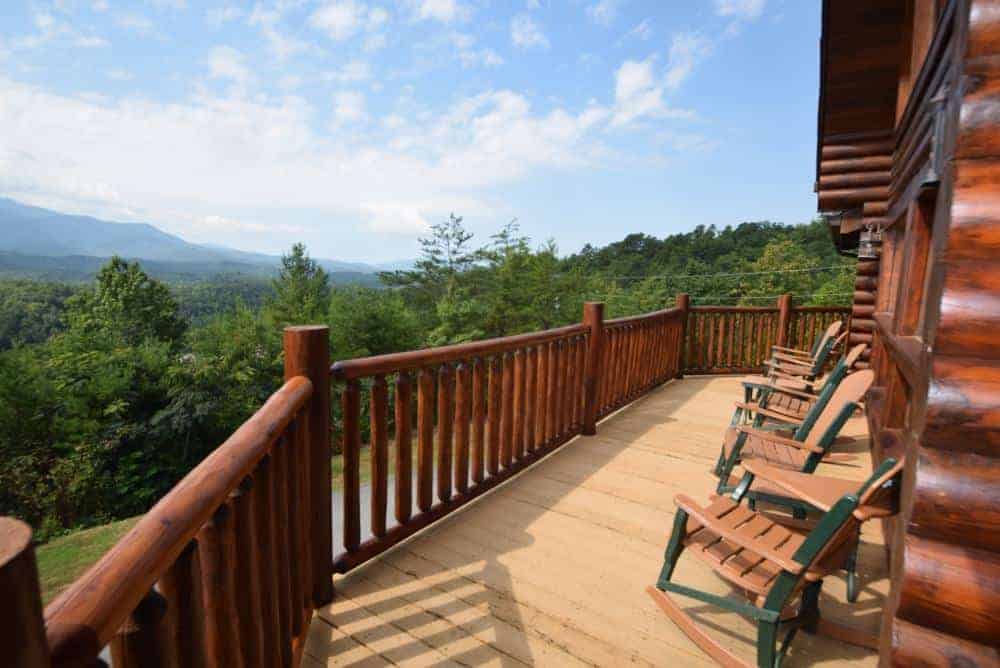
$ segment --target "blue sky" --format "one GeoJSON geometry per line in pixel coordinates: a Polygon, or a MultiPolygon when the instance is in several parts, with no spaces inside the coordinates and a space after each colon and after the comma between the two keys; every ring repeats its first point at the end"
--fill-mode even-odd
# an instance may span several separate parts
{"type": "Polygon", "coordinates": [[[816,0],[266,0],[246,4],[192,0],[59,0],[3,3],[0,28],[0,194],[34,204],[113,219],[148,221],[188,239],[275,253],[302,239],[317,256],[376,262],[414,256],[426,226],[456,211],[482,241],[513,217],[536,242],[553,237],[564,253],[615,240],[636,230],[662,237],[703,224],[727,225],[760,218],[798,224],[812,218],[820,3],[816,0]]]}

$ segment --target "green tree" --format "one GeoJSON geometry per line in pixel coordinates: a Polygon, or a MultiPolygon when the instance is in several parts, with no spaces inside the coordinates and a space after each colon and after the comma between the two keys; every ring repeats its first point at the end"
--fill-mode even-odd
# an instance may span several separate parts
{"type": "Polygon", "coordinates": [[[308,254],[303,243],[295,243],[289,253],[282,256],[278,277],[272,281],[273,295],[268,302],[268,310],[277,324],[282,325],[308,324],[322,321],[328,309],[331,288],[328,274],[308,254]]]}

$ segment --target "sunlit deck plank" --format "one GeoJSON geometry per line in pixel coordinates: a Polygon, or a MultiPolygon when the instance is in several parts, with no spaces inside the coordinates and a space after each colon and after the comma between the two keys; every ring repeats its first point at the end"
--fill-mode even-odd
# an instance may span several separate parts
{"type": "MultiPolygon", "coordinates": [[[[310,665],[562,665],[712,665],[708,658],[656,609],[642,589],[655,580],[674,512],[673,495],[682,492],[703,500],[714,487],[709,469],[715,460],[733,400],[740,396],[738,378],[691,378],[665,386],[602,423],[595,437],[575,439],[559,452],[441,524],[337,581],[338,600],[317,613],[305,651],[310,665]]],[[[887,581],[878,528],[872,524],[865,529],[860,570],[863,589],[858,604],[846,605],[842,579],[828,578],[821,607],[825,614],[863,628],[877,629],[887,581]]],[[[877,665],[877,654],[823,638],[799,634],[787,665],[877,665]]],[[[716,632],[721,643],[747,660],[753,659],[752,626],[737,616],[690,602],[692,613],[716,632]]],[[[726,595],[732,590],[700,564],[682,557],[675,579],[726,595]]],[[[871,467],[863,448],[849,444],[840,451],[861,451],[856,465],[821,467],[822,474],[864,479],[871,467]]],[[[854,418],[844,432],[855,437],[864,436],[864,419],[854,418]]]]}

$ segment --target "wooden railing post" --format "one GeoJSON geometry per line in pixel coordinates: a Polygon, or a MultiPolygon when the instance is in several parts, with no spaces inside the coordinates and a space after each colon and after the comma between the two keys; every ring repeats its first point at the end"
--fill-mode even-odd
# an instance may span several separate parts
{"type": "Polygon", "coordinates": [[[31,529],[27,524],[12,518],[0,517],[0,600],[4,601],[0,608],[0,665],[16,668],[43,668],[50,665],[50,660],[43,617],[36,561],[31,541],[31,529]]]}
{"type": "Polygon", "coordinates": [[[297,376],[305,376],[312,382],[313,392],[304,426],[308,429],[311,456],[308,464],[310,488],[308,497],[310,501],[308,509],[300,509],[308,514],[308,544],[312,552],[312,599],[314,606],[318,607],[330,602],[333,598],[332,569],[331,449],[330,436],[330,371],[329,328],[325,326],[297,326],[284,329],[285,381],[297,376]]]}
{"type": "Polygon", "coordinates": [[[682,378],[686,369],[687,353],[686,354],[687,340],[687,329],[688,317],[690,310],[690,295],[687,293],[679,293],[676,297],[676,307],[682,311],[680,318],[680,331],[679,344],[680,348],[678,356],[678,369],[675,377],[682,378]]]}
{"type": "Polygon", "coordinates": [[[781,346],[788,346],[788,336],[790,327],[792,304],[792,296],[789,292],[779,296],[777,303],[779,314],[776,338],[776,345],[781,346]]]}
{"type": "Polygon", "coordinates": [[[587,435],[596,435],[596,418],[598,411],[598,399],[601,380],[599,372],[603,354],[604,328],[604,304],[600,302],[585,302],[584,307],[583,322],[589,329],[589,341],[584,378],[584,389],[585,395],[582,434],[587,435]]]}

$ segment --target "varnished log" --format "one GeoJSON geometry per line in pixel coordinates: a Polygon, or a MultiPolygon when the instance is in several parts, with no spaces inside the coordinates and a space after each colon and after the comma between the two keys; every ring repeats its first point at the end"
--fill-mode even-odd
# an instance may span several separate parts
{"type": "Polygon", "coordinates": [[[852,307],[851,313],[854,318],[871,318],[875,310],[874,304],[869,304],[855,303],[852,307]]]}
{"type": "Polygon", "coordinates": [[[343,536],[345,548],[349,550],[354,549],[360,543],[360,478],[359,474],[360,460],[360,388],[358,380],[347,380],[342,393],[342,420],[343,430],[342,447],[343,469],[343,536]]]}
{"type": "Polygon", "coordinates": [[[824,210],[840,210],[868,202],[885,201],[889,196],[889,190],[887,186],[878,186],[874,187],[853,187],[823,190],[819,190],[819,209],[824,210]]]}
{"type": "Polygon", "coordinates": [[[873,276],[878,275],[880,263],[876,260],[874,261],[858,260],[856,268],[856,275],[873,276]]]}
{"type": "MultiPolygon", "coordinates": [[[[260,582],[262,578],[260,563],[259,540],[256,529],[253,494],[254,480],[248,477],[231,495],[231,505],[234,513],[236,550],[235,577],[236,588],[235,592],[239,641],[246,666],[265,666],[265,652],[261,630],[262,611],[260,582]]],[[[295,552],[302,554],[301,550],[306,544],[300,535],[295,552]]],[[[306,594],[299,599],[299,611],[304,610],[306,594]]],[[[303,440],[303,444],[308,451],[308,442],[303,440]]],[[[301,529],[303,524],[300,519],[297,525],[301,529]]]]}
{"type": "Polygon", "coordinates": [[[205,637],[204,662],[210,668],[222,668],[242,664],[243,659],[237,637],[234,570],[235,548],[231,508],[223,504],[198,535],[198,548],[201,579],[202,601],[205,616],[204,633],[205,637]]]}
{"type": "Polygon", "coordinates": [[[472,375],[468,365],[460,362],[456,368],[455,379],[455,407],[454,430],[455,464],[455,488],[460,495],[468,491],[469,475],[469,454],[470,414],[472,394],[472,375]]]}
{"type": "Polygon", "coordinates": [[[285,361],[284,376],[286,381],[297,376],[308,377],[314,387],[308,410],[309,455],[306,466],[309,483],[307,511],[309,520],[306,528],[309,538],[312,600],[316,607],[332,601],[333,591],[330,557],[332,553],[332,509],[329,500],[332,483],[330,460],[332,456],[330,419],[331,403],[329,327],[312,325],[285,328],[283,347],[285,361]]]}
{"type": "Polygon", "coordinates": [[[888,202],[884,199],[868,200],[862,205],[863,217],[882,217],[888,214],[888,202]]]}
{"type": "Polygon", "coordinates": [[[882,140],[860,141],[836,145],[824,143],[821,148],[821,156],[823,160],[845,159],[859,157],[886,155],[891,156],[895,144],[891,138],[882,140]]]}
{"type": "Polygon", "coordinates": [[[855,291],[853,294],[853,300],[855,304],[870,304],[874,305],[876,300],[876,294],[872,289],[867,291],[855,291]]]}
{"type": "Polygon", "coordinates": [[[421,512],[428,512],[433,504],[433,499],[434,413],[435,409],[434,396],[434,388],[435,376],[432,370],[426,368],[420,370],[418,378],[418,442],[417,465],[417,504],[421,512]]]}
{"type": "Polygon", "coordinates": [[[484,478],[484,458],[485,454],[487,383],[485,363],[476,357],[473,361],[472,374],[472,440],[470,448],[471,466],[471,475],[474,483],[481,483],[484,478]]]}
{"type": "Polygon", "coordinates": [[[547,394],[546,401],[545,444],[549,445],[555,440],[558,415],[556,407],[556,398],[558,394],[558,380],[559,359],[557,342],[552,342],[546,345],[548,353],[547,378],[546,390],[547,394]]]}
{"type": "MultiPolygon", "coordinates": [[[[164,629],[167,664],[173,666],[195,665],[200,659],[200,649],[203,645],[200,620],[200,581],[197,562],[197,543],[192,541],[160,579],[158,588],[165,601],[164,629]]],[[[269,580],[269,573],[261,571],[263,575],[260,585],[261,591],[269,580]]],[[[269,633],[261,642],[270,649],[276,649],[267,642],[274,637],[269,633]]],[[[277,624],[277,618],[261,618],[260,623],[277,624]]],[[[274,665],[281,665],[279,656],[274,654],[270,663],[274,665]]],[[[263,554],[258,558],[269,567],[271,560],[263,554]]],[[[254,522],[260,521],[256,515],[258,503],[254,505],[254,522]]]]}
{"type": "Polygon", "coordinates": [[[876,326],[874,319],[857,317],[852,319],[851,324],[851,330],[861,332],[871,332],[875,330],[876,326]]]}
{"type": "Polygon", "coordinates": [[[534,430],[535,428],[535,445],[536,449],[544,448],[546,441],[548,376],[548,347],[543,345],[536,348],[537,352],[536,383],[536,412],[534,430]]]}
{"type": "Polygon", "coordinates": [[[237,485],[261,460],[292,418],[309,400],[313,387],[307,378],[298,377],[285,383],[252,417],[190,473],[119,541],[115,548],[104,556],[78,580],[46,608],[47,636],[55,663],[89,663],[117,631],[127,615],[171,565],[237,485]]]}
{"type": "Polygon", "coordinates": [[[409,373],[399,372],[395,382],[395,481],[395,516],[398,522],[402,524],[409,520],[412,510],[412,492],[413,482],[412,459],[412,387],[409,373]]]}
{"type": "Polygon", "coordinates": [[[502,403],[501,399],[502,377],[502,361],[500,357],[492,357],[489,364],[488,399],[488,420],[486,462],[486,468],[488,476],[495,476],[499,469],[501,441],[501,419],[502,403]]]}
{"type": "Polygon", "coordinates": [[[516,351],[514,355],[513,382],[513,396],[512,417],[513,421],[512,452],[512,459],[519,459],[523,458],[525,450],[524,436],[525,424],[525,351],[516,351]]]}
{"type": "MultiPolygon", "coordinates": [[[[280,590],[277,568],[278,557],[276,541],[275,512],[273,485],[271,479],[273,458],[269,455],[261,461],[254,473],[256,490],[252,496],[254,503],[254,518],[257,532],[260,581],[261,618],[259,623],[261,628],[272,629],[271,633],[263,634],[263,656],[265,666],[289,666],[291,662],[291,646],[282,647],[280,640],[281,619],[278,598],[280,590]]],[[[179,593],[185,587],[190,567],[178,572],[176,589],[179,593]]],[[[166,594],[171,606],[168,610],[168,615],[173,614],[175,596],[166,594]]],[[[195,605],[196,599],[186,595],[182,605],[195,605]]],[[[191,560],[197,559],[197,552],[192,551],[191,560]]],[[[189,665],[194,662],[181,661],[178,665],[189,665]]],[[[192,636],[200,631],[195,626],[192,636]]],[[[180,635],[177,643],[181,644],[180,635]]]]}
{"type": "Polygon", "coordinates": [[[113,664],[117,668],[154,668],[168,665],[167,660],[168,656],[163,622],[167,606],[165,598],[155,590],[150,590],[131,614],[109,646],[113,664]]]}
{"type": "Polygon", "coordinates": [[[514,359],[512,353],[507,353],[502,357],[501,386],[500,452],[499,459],[503,467],[509,468],[513,460],[513,445],[514,427],[513,423],[514,397],[514,359]]]}
{"type": "Polygon", "coordinates": [[[848,335],[848,341],[849,345],[854,345],[860,343],[865,343],[871,345],[872,341],[872,335],[867,333],[853,333],[853,332],[848,335]]]}
{"type": "Polygon", "coordinates": [[[866,276],[857,276],[854,285],[856,291],[866,291],[870,292],[876,290],[877,286],[877,282],[875,278],[866,276]]]}
{"type": "Polygon", "coordinates": [[[781,346],[788,346],[788,336],[791,317],[792,297],[790,294],[782,294],[778,300],[778,306],[779,312],[778,317],[776,345],[781,346]]]}
{"type": "Polygon", "coordinates": [[[819,180],[819,187],[821,191],[842,188],[859,188],[871,186],[882,186],[890,184],[891,176],[889,170],[876,170],[872,171],[830,173],[821,176],[819,180]]]}
{"type": "Polygon", "coordinates": [[[0,596],[4,602],[0,609],[0,654],[10,668],[47,668],[50,664],[49,650],[46,642],[37,565],[32,542],[32,532],[28,525],[14,518],[0,517],[0,596]]]}
{"type": "Polygon", "coordinates": [[[892,624],[893,632],[891,636],[891,660],[893,666],[963,666],[976,667],[1000,665],[1000,649],[994,644],[982,644],[969,641],[936,631],[934,629],[909,623],[903,620],[895,619],[892,624]]]}
{"type": "Polygon", "coordinates": [[[371,443],[370,463],[371,487],[371,530],[373,535],[380,536],[385,534],[388,493],[388,389],[384,376],[378,375],[373,380],[370,393],[370,410],[369,408],[371,443]]]}
{"type": "Polygon", "coordinates": [[[585,376],[584,381],[583,420],[582,433],[586,435],[596,435],[596,420],[600,411],[601,377],[602,364],[604,352],[603,348],[605,340],[604,333],[604,304],[599,302],[587,302],[584,306],[584,323],[588,329],[585,376]]]}
{"type": "Polygon", "coordinates": [[[531,453],[537,445],[536,436],[538,381],[538,353],[536,348],[532,347],[526,351],[525,386],[525,416],[524,425],[525,453],[531,453]]]}
{"type": "Polygon", "coordinates": [[[453,446],[454,390],[454,375],[450,364],[445,364],[440,367],[438,378],[437,413],[438,425],[437,434],[438,438],[437,447],[437,492],[439,500],[445,502],[450,499],[452,492],[452,480],[453,470],[452,466],[453,446]]]}
{"type": "Polygon", "coordinates": [[[288,495],[289,461],[286,438],[282,438],[272,449],[272,466],[270,480],[272,488],[272,517],[273,537],[276,548],[276,559],[273,567],[277,572],[277,596],[280,621],[280,640],[283,646],[292,647],[297,631],[297,607],[294,603],[297,591],[294,581],[293,561],[296,557],[289,539],[288,495]]]}
{"type": "Polygon", "coordinates": [[[890,154],[850,158],[822,160],[820,164],[820,173],[824,175],[829,174],[837,174],[883,170],[888,170],[892,165],[892,155],[890,154]]]}

